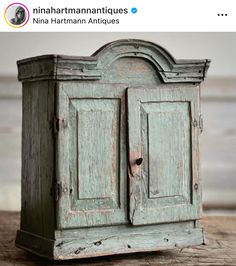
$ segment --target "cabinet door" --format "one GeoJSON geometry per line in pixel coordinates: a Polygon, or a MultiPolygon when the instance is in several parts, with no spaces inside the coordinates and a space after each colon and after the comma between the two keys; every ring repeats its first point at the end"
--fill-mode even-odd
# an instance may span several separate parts
{"type": "Polygon", "coordinates": [[[130,193],[129,204],[130,208],[129,215],[130,221],[134,225],[170,222],[195,219],[199,218],[200,202],[200,197],[198,177],[198,145],[199,93],[199,88],[195,86],[181,87],[159,87],[151,89],[129,88],[127,92],[128,100],[129,155],[129,195],[130,193]]]}
{"type": "Polygon", "coordinates": [[[59,131],[57,141],[57,178],[60,191],[57,207],[57,222],[58,228],[67,228],[93,226],[120,224],[127,223],[127,188],[127,175],[125,137],[125,121],[124,117],[125,113],[125,88],[117,86],[113,88],[111,85],[101,84],[86,84],[80,83],[67,82],[59,84],[58,93],[57,112],[59,119],[59,131]]]}

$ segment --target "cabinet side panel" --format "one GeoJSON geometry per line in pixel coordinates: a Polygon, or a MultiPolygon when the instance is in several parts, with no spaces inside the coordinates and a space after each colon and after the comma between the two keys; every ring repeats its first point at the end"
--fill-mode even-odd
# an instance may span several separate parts
{"type": "Polygon", "coordinates": [[[51,190],[54,174],[54,144],[52,130],[52,124],[54,112],[54,86],[52,81],[41,81],[37,82],[23,83],[23,105],[22,109],[23,113],[22,124],[22,200],[21,223],[21,229],[26,231],[46,237],[53,237],[54,217],[53,200],[51,194],[51,190]]]}

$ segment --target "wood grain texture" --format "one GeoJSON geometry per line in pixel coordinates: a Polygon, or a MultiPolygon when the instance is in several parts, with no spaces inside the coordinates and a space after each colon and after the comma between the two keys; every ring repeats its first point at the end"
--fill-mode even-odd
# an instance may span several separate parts
{"type": "Polygon", "coordinates": [[[141,230],[128,226],[122,229],[112,231],[112,227],[108,228],[108,232],[103,230],[103,235],[100,230],[94,231],[94,235],[87,236],[86,232],[90,231],[86,229],[80,230],[87,237],[67,237],[59,238],[54,241],[22,231],[18,231],[17,238],[17,246],[25,249],[41,256],[56,260],[69,260],[67,259],[94,257],[109,255],[131,253],[146,251],[162,250],[167,249],[172,249],[176,247],[182,247],[200,245],[203,243],[202,228],[195,228],[192,222],[192,228],[184,229],[181,223],[173,223],[168,225],[162,232],[159,225],[155,225],[151,229],[141,230]]]}
{"type": "Polygon", "coordinates": [[[35,254],[48,258],[56,260],[65,260],[77,258],[82,258],[93,257],[117,254],[133,253],[143,251],[148,251],[170,249],[177,247],[183,247],[204,244],[203,231],[200,225],[193,221],[188,221],[186,222],[170,223],[142,226],[139,227],[128,224],[103,227],[78,228],[73,230],[64,230],[56,232],[55,240],[45,238],[39,235],[32,234],[25,231],[17,231],[16,245],[35,254]]]}
{"type": "Polygon", "coordinates": [[[118,189],[119,173],[118,169],[119,159],[119,133],[120,129],[119,120],[120,112],[119,103],[119,99],[79,99],[71,101],[76,110],[76,117],[77,123],[71,123],[72,130],[72,134],[77,133],[75,138],[78,143],[76,146],[78,152],[77,156],[78,162],[78,175],[78,199],[102,199],[115,197],[113,200],[117,201],[118,196],[118,189]]]}
{"type": "Polygon", "coordinates": [[[22,184],[24,197],[22,203],[22,226],[17,235],[17,245],[38,254],[55,259],[68,259],[171,248],[178,246],[195,245],[203,243],[202,229],[194,224],[191,229],[182,228],[181,221],[194,221],[200,218],[200,191],[198,155],[199,114],[199,83],[203,80],[209,64],[209,60],[176,60],[164,49],[156,44],[140,40],[121,40],[105,45],[91,57],[71,57],[54,55],[42,56],[18,61],[19,80],[23,81],[23,107],[23,157],[22,184]],[[120,227],[120,232],[114,235],[110,233],[106,238],[99,236],[99,227],[91,239],[76,237],[70,238],[66,236],[60,239],[54,237],[54,230],[65,230],[69,235],[71,229],[86,231],[86,227],[117,226],[126,225],[126,229],[120,227]],[[152,146],[146,156],[150,170],[145,178],[140,174],[140,168],[136,162],[142,155],[141,145],[144,141],[140,133],[146,130],[146,141],[152,146]],[[133,225],[147,225],[154,224],[153,231],[139,232],[133,225]],[[148,116],[146,127],[140,123],[140,112],[142,107],[148,116]],[[142,82],[142,89],[126,89],[142,82]],[[172,223],[162,232],[160,223],[172,223]],[[127,183],[127,164],[131,173],[127,183]],[[163,166],[156,166],[156,157],[157,163],[162,162],[163,166]],[[127,125],[127,100],[129,112],[127,125]],[[125,137],[129,129],[129,139],[125,137]],[[159,119],[157,113],[163,116],[159,119]],[[155,196],[161,190],[160,196],[155,196]],[[153,88],[146,85],[151,83],[153,88]]]}
{"type": "Polygon", "coordinates": [[[104,71],[102,80],[101,82],[123,83],[132,84],[136,84],[136,85],[146,83],[144,84],[154,85],[161,84],[161,78],[160,76],[151,62],[143,58],[129,57],[122,57],[112,62],[110,66],[106,68],[106,71],[104,71]]]}
{"type": "Polygon", "coordinates": [[[130,182],[130,219],[133,224],[145,224],[159,222],[179,221],[190,219],[199,219],[201,206],[198,157],[199,113],[199,92],[198,87],[182,87],[177,85],[171,89],[169,86],[162,87],[128,88],[128,111],[129,133],[129,160],[131,165],[130,182]],[[181,123],[181,119],[177,119],[168,126],[168,122],[163,116],[171,112],[175,114],[181,113],[184,117],[184,121],[181,125],[181,131],[173,136],[173,130],[178,128],[176,124],[181,123]],[[150,198],[149,184],[152,177],[152,173],[154,173],[154,178],[159,183],[162,196],[155,198],[150,198]],[[179,180],[179,183],[182,188],[181,193],[176,192],[175,195],[170,195],[170,192],[166,191],[169,187],[177,187],[176,180],[179,180]],[[152,115],[148,120],[148,125],[142,124],[143,121],[141,113],[145,112],[152,115]],[[143,145],[145,142],[141,135],[145,135],[145,130],[149,132],[147,140],[149,147],[149,151],[143,145]],[[142,157],[148,166],[137,166],[136,159],[142,157]],[[165,164],[166,159],[169,163],[162,174],[163,166],[158,164],[165,164]],[[175,166],[182,173],[176,173],[175,166]],[[182,150],[182,155],[176,154],[182,150]],[[151,124],[150,118],[155,120],[151,124]],[[166,184],[161,187],[160,182],[166,184]],[[153,172],[152,167],[156,167],[153,172]],[[162,120],[161,121],[160,114],[162,115],[162,120]]]}
{"type": "MultiPolygon", "coordinates": [[[[201,265],[203,266],[208,265],[236,265],[236,217],[230,216],[232,217],[204,217],[202,223],[204,227],[207,240],[207,245],[188,248],[176,248],[172,250],[120,255],[88,259],[82,259],[78,261],[57,262],[56,265],[92,265],[101,266],[106,265],[110,266],[129,265],[151,266],[158,265],[173,265],[180,266],[184,265],[188,266],[201,265]]],[[[31,254],[15,247],[14,243],[16,230],[19,227],[20,219],[19,213],[0,212],[0,265],[7,266],[15,265],[16,266],[31,266],[35,265],[40,266],[46,266],[55,265],[55,263],[31,254]]]]}
{"type": "Polygon", "coordinates": [[[77,57],[57,55],[45,55],[21,60],[17,62],[19,71],[19,80],[26,81],[50,79],[65,80],[97,80],[104,79],[104,74],[111,66],[113,62],[122,58],[140,58],[149,62],[161,78],[163,83],[194,82],[199,83],[204,79],[211,60],[177,60],[167,51],[159,45],[147,41],[131,39],[113,41],[105,45],[98,50],[90,57],[77,57]]]}
{"type": "Polygon", "coordinates": [[[160,198],[171,199],[184,196],[182,200],[190,202],[190,196],[188,192],[190,185],[190,178],[191,174],[190,165],[190,127],[189,106],[189,102],[153,102],[149,103],[141,103],[141,119],[142,157],[145,157],[141,168],[143,177],[144,179],[146,176],[145,185],[146,187],[148,184],[148,198],[151,199],[159,198],[161,202],[160,198]]]}
{"type": "Polygon", "coordinates": [[[68,82],[58,84],[58,104],[57,117],[63,118],[66,126],[61,128],[57,137],[57,178],[63,188],[57,207],[57,222],[58,228],[75,228],[79,226],[92,226],[127,223],[127,172],[126,149],[125,93],[125,85],[104,84],[80,83],[68,82]],[[107,182],[106,186],[102,183],[107,182]]]}
{"type": "Polygon", "coordinates": [[[52,128],[52,123],[54,115],[54,96],[53,83],[50,81],[44,81],[42,82],[28,83],[24,84],[23,91],[23,98],[22,139],[22,212],[21,221],[22,229],[32,233],[41,235],[47,237],[51,237],[53,234],[54,222],[54,213],[53,200],[51,194],[51,190],[54,178],[54,144],[52,128]]]}
{"type": "MultiPolygon", "coordinates": [[[[201,88],[202,93],[201,98],[201,112],[204,119],[204,129],[200,139],[201,164],[200,175],[202,180],[203,194],[203,203],[205,208],[236,208],[236,180],[235,176],[236,170],[236,125],[235,121],[236,113],[236,91],[235,89],[236,79],[227,77],[216,78],[208,77],[202,85],[201,88]]],[[[21,160],[20,156],[21,142],[21,110],[22,106],[21,95],[21,83],[17,82],[17,78],[7,77],[1,77],[0,90],[0,118],[1,122],[0,129],[0,169],[1,167],[0,178],[1,187],[0,192],[0,209],[9,210],[19,210],[21,205],[20,200],[20,178],[21,160]]]]}

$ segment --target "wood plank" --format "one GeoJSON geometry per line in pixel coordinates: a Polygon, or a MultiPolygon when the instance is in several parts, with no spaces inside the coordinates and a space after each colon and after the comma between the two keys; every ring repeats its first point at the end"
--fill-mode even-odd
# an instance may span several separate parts
{"type": "Polygon", "coordinates": [[[55,87],[53,81],[48,81],[46,86],[42,85],[40,89],[39,108],[40,108],[38,121],[39,119],[40,135],[40,171],[41,185],[40,189],[42,204],[42,219],[43,235],[41,236],[52,238],[54,234],[55,217],[54,216],[54,201],[52,198],[52,188],[54,184],[54,140],[53,133],[52,122],[54,118],[54,96],[55,92],[53,88],[55,87]]]}
{"type": "Polygon", "coordinates": [[[54,144],[52,132],[52,123],[54,115],[54,97],[53,84],[46,81],[36,83],[28,83],[24,84],[23,91],[23,115],[22,150],[22,202],[21,200],[22,208],[22,229],[32,233],[44,236],[52,237],[54,224],[54,214],[53,201],[51,195],[51,191],[54,175],[54,144]]]}
{"type": "MultiPolygon", "coordinates": [[[[105,257],[77,260],[65,262],[57,262],[57,265],[78,265],[114,266],[127,265],[134,266],[138,265],[142,266],[159,265],[175,265],[180,266],[184,265],[188,266],[201,265],[236,265],[236,216],[226,216],[224,217],[204,217],[202,221],[203,226],[205,229],[207,240],[207,245],[199,246],[188,248],[176,248],[172,250],[121,255],[105,257]]],[[[55,265],[54,263],[31,254],[19,249],[14,246],[15,234],[17,228],[18,230],[20,217],[19,213],[7,212],[0,211],[0,265],[9,266],[15,265],[16,266],[25,265],[29,266],[34,265],[41,266],[48,265],[46,266],[55,265]]]]}
{"type": "Polygon", "coordinates": [[[79,240],[77,238],[61,240],[57,240],[55,248],[54,255],[56,259],[75,258],[84,258],[94,256],[100,256],[116,254],[122,253],[126,254],[129,253],[149,251],[158,250],[162,250],[171,249],[175,247],[181,247],[198,245],[203,243],[202,234],[202,229],[198,228],[186,230],[178,231],[178,224],[174,226],[176,226],[176,230],[164,231],[163,232],[157,231],[150,231],[146,233],[141,232],[132,234],[112,234],[108,237],[94,235],[90,240],[90,238],[86,238],[79,240]]]}

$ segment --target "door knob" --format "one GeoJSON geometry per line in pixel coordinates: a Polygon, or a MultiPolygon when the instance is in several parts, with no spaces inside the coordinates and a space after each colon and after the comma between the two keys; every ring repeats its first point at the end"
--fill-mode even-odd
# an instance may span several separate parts
{"type": "Polygon", "coordinates": [[[143,158],[138,158],[137,160],[136,158],[136,163],[137,165],[141,165],[143,161],[143,158]]]}

